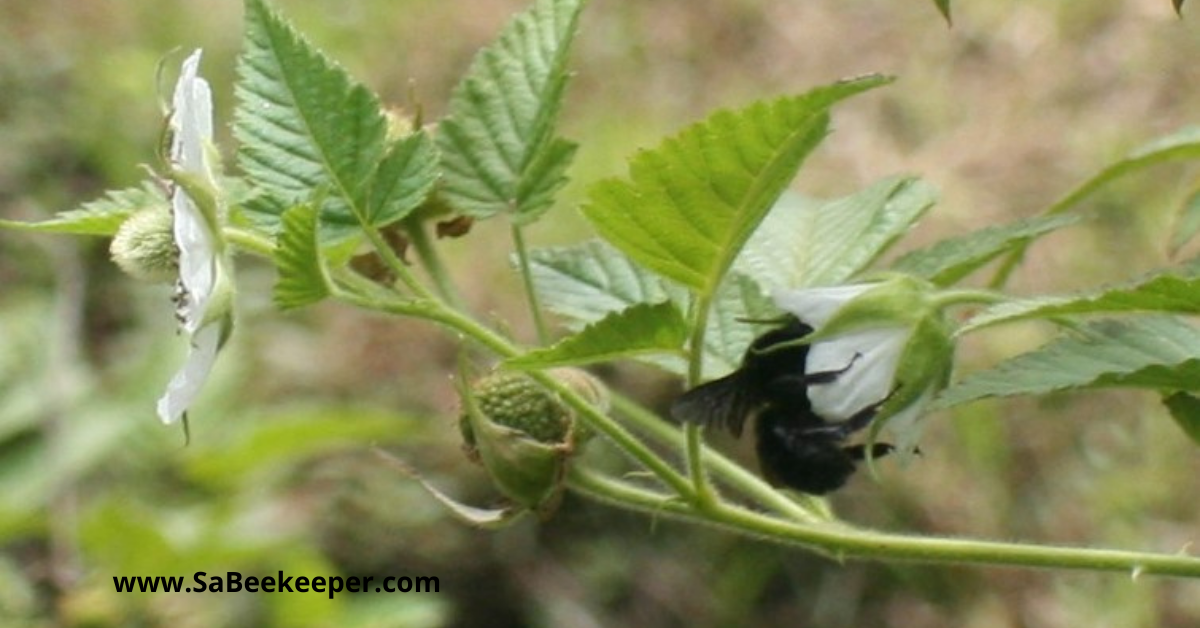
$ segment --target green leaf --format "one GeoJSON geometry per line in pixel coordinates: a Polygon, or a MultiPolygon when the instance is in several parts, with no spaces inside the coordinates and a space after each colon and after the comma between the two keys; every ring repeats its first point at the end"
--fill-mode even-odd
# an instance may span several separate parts
{"type": "Polygon", "coordinates": [[[519,369],[540,369],[561,366],[587,364],[649,354],[680,353],[687,338],[688,326],[678,308],[668,301],[656,304],[641,303],[624,310],[610,314],[550,347],[532,351],[505,362],[506,366],[519,369]]]}
{"type": "Polygon", "coordinates": [[[1168,161],[1200,158],[1200,126],[1189,126],[1169,135],[1152,141],[1133,151],[1129,155],[1105,168],[1066,195],[1045,211],[1046,214],[1056,214],[1066,211],[1106,184],[1122,176],[1168,161]]]}
{"type": "Polygon", "coordinates": [[[906,177],[889,177],[849,196],[829,201],[812,201],[793,194],[784,194],[747,244],[735,267],[768,290],[793,289],[797,287],[843,283],[870,265],[908,230],[936,201],[936,191],[922,180],[906,177]]]}
{"type": "Polygon", "coordinates": [[[405,218],[425,200],[438,180],[437,153],[433,142],[425,132],[419,131],[395,141],[383,158],[374,177],[364,217],[366,224],[375,227],[382,227],[405,218]]]}
{"type": "MultiPolygon", "coordinates": [[[[378,164],[385,151],[386,122],[376,97],[297,33],[262,0],[246,0],[244,51],[239,60],[234,133],[241,144],[237,162],[253,183],[280,200],[274,203],[261,201],[245,207],[247,211],[278,211],[310,197],[315,189],[325,189],[327,194],[321,217],[323,224],[347,226],[368,222],[363,204],[378,164]]],[[[251,219],[258,225],[277,225],[278,216],[261,216],[251,219]]],[[[326,238],[338,233],[338,229],[327,229],[326,238]]]]}
{"type": "Polygon", "coordinates": [[[962,334],[987,326],[1024,319],[1072,315],[1155,311],[1182,314],[1200,314],[1200,259],[1183,267],[1120,286],[1078,295],[1039,297],[1009,301],[987,308],[967,321],[957,332],[962,334]]]}
{"type": "Polygon", "coordinates": [[[103,236],[112,236],[129,216],[138,211],[155,205],[162,206],[165,212],[168,201],[160,190],[148,182],[141,186],[109,191],[101,198],[82,205],[79,209],[61,212],[48,220],[32,223],[0,219],[0,227],[37,232],[103,236]]]}
{"type": "Polygon", "coordinates": [[[757,103],[738,111],[720,111],[650,150],[639,153],[631,160],[628,179],[607,179],[591,187],[583,212],[604,239],[639,263],[706,296],[714,294],[729,267],[776,200],[793,179],[802,162],[828,132],[828,110],[834,103],[887,82],[886,77],[870,76],[819,88],[802,95],[757,103]]]}
{"type": "MultiPolygon", "coordinates": [[[[670,300],[679,311],[687,311],[691,299],[685,289],[642,268],[602,241],[591,241],[572,247],[548,248],[531,251],[531,270],[535,286],[544,305],[567,319],[569,328],[576,330],[636,305],[670,300]]],[[[778,311],[752,280],[734,273],[722,286],[714,298],[705,336],[704,371],[711,375],[726,373],[736,368],[746,347],[762,329],[746,322],[747,319],[762,320],[777,317],[778,311]]],[[[686,360],[672,356],[643,355],[635,357],[675,373],[686,373],[686,360]]]]}
{"type": "Polygon", "coordinates": [[[608,315],[642,303],[655,303],[669,299],[677,303],[683,302],[687,299],[686,291],[639,267],[610,246],[600,241],[593,240],[575,246],[535,249],[530,252],[530,266],[535,287],[544,305],[554,312],[567,318],[571,329],[577,330],[608,315]]]}
{"type": "Polygon", "coordinates": [[[1193,395],[1182,392],[1178,392],[1164,397],[1163,402],[1176,422],[1195,443],[1200,444],[1200,399],[1193,395]]]}
{"type": "Polygon", "coordinates": [[[457,210],[476,218],[485,218],[507,211],[517,223],[529,223],[551,206],[553,194],[566,182],[565,171],[575,151],[575,144],[554,137],[554,129],[568,78],[566,64],[583,0],[538,0],[533,7],[514,18],[495,43],[481,51],[452,96],[447,117],[439,123],[437,137],[444,173],[443,195],[457,210]]]}
{"type": "Polygon", "coordinates": [[[274,289],[273,300],[278,307],[286,310],[315,303],[329,295],[331,284],[319,246],[317,211],[314,204],[300,204],[285,212],[282,217],[282,228],[277,240],[275,258],[279,274],[279,279],[274,289]]]}
{"type": "MultiPolygon", "coordinates": [[[[763,293],[756,282],[747,277],[734,273],[728,277],[716,294],[707,324],[704,341],[703,372],[710,378],[729,373],[740,366],[744,352],[754,339],[769,328],[753,321],[767,321],[779,318],[780,312],[771,299],[763,293]]],[[[684,376],[687,370],[681,367],[675,371],[684,376]]]]}
{"type": "Polygon", "coordinates": [[[990,227],[961,236],[940,241],[930,246],[910,252],[897,260],[891,268],[895,270],[915,275],[929,280],[941,286],[953,285],[1000,255],[1017,247],[1079,221],[1077,216],[1059,215],[1037,217],[1019,220],[1009,224],[990,227]]]}
{"type": "Polygon", "coordinates": [[[971,374],[945,391],[938,400],[938,405],[943,408],[987,397],[1042,394],[1069,389],[1123,386],[1178,391],[1200,391],[1200,330],[1181,319],[1163,316],[1146,316],[1120,320],[1100,321],[1083,327],[1078,334],[1067,335],[1040,348],[1005,361],[991,369],[971,374]]]}
{"type": "Polygon", "coordinates": [[[1200,231],[1200,189],[1195,189],[1185,200],[1176,221],[1171,238],[1169,248],[1171,255],[1175,255],[1195,237],[1200,231]]]}

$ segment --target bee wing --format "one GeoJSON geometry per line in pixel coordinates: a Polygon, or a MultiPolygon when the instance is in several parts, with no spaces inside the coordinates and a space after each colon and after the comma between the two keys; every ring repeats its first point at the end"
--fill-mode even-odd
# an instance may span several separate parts
{"type": "Polygon", "coordinates": [[[729,375],[703,384],[685,392],[671,406],[671,416],[678,421],[706,425],[718,425],[726,427],[735,437],[740,437],[746,420],[755,409],[754,396],[747,391],[740,372],[735,372],[729,375]]]}

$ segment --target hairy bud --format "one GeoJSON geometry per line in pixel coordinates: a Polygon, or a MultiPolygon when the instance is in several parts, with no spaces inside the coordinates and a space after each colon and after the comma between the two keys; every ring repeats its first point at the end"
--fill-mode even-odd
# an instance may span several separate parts
{"type": "Polygon", "coordinates": [[[122,223],[110,244],[110,254],[115,263],[125,272],[136,279],[150,283],[171,283],[178,275],[179,252],[175,243],[172,228],[172,217],[165,205],[161,207],[149,207],[136,212],[122,223]]]}

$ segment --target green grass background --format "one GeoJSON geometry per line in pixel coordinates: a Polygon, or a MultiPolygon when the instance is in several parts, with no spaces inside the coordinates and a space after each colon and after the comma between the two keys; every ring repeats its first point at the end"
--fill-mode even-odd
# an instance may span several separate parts
{"type": "MultiPolygon", "coordinates": [[[[156,423],[152,405],[180,358],[166,290],[132,284],[107,261],[107,242],[0,232],[0,626],[676,626],[1135,627],[1200,625],[1200,584],[1149,577],[835,562],[718,533],[628,515],[569,497],[556,519],[491,533],[463,527],[369,451],[373,442],[397,452],[447,491],[482,505],[495,499],[484,475],[461,455],[455,423],[454,343],[423,324],[392,321],[328,304],[281,316],[270,307],[271,268],[246,257],[239,266],[239,329],[193,416],[193,443],[156,423]],[[254,574],[438,575],[441,594],[340,596],[115,594],[113,575],[184,575],[228,569],[254,574]]],[[[583,16],[562,128],[582,146],[560,205],[530,235],[539,244],[573,242],[588,234],[575,208],[588,181],[624,171],[624,157],[712,111],[870,71],[896,74],[898,83],[837,108],[834,133],[810,161],[795,188],[813,195],[841,195],[898,171],[922,175],[943,191],[943,199],[901,248],[1038,212],[1088,176],[1144,141],[1200,120],[1200,19],[1175,17],[1168,0],[956,2],[953,29],[920,0],[594,0],[583,16]]],[[[1200,454],[1150,395],[1114,392],[983,403],[931,417],[921,457],[902,469],[888,465],[876,483],[863,473],[833,501],[845,518],[889,529],[1173,552],[1186,549],[1200,530],[1200,454]]],[[[237,1],[51,0],[0,3],[0,217],[37,220],[138,180],[154,158],[162,121],[157,103],[171,86],[155,82],[156,65],[202,46],[226,150],[242,7],[237,1]]],[[[277,5],[308,36],[388,101],[436,118],[471,57],[524,4],[513,0],[277,0],[277,5]]],[[[1072,289],[1125,278],[1194,254],[1195,246],[1171,258],[1166,245],[1181,200],[1200,183],[1196,167],[1183,164],[1117,182],[1085,205],[1095,221],[1039,242],[1011,284],[1021,295],[1072,289]]],[[[506,262],[507,229],[485,223],[466,241],[444,242],[454,275],[475,311],[532,339],[520,289],[506,262]]],[[[960,371],[978,368],[1046,340],[1049,329],[1029,324],[981,334],[960,347],[960,371]]],[[[678,384],[647,370],[623,367],[603,372],[611,384],[664,408],[678,384]]],[[[745,442],[716,441],[752,465],[745,442]]]]}

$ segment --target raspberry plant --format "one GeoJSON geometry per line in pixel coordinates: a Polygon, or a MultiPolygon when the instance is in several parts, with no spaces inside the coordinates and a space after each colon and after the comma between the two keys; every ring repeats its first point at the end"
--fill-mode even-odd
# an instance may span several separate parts
{"type": "MultiPolygon", "coordinates": [[[[889,263],[879,261],[936,202],[934,187],[913,176],[889,177],[828,203],[801,201],[787,191],[801,166],[828,135],[837,104],[889,86],[890,77],[866,75],[716,113],[630,158],[627,175],[591,183],[581,210],[599,237],[572,246],[530,250],[524,229],[566,210],[555,198],[567,179],[577,144],[559,135],[556,124],[568,84],[570,50],[583,7],[583,0],[538,0],[478,56],[452,96],[447,115],[436,122],[398,114],[303,37],[265,0],[246,0],[244,50],[238,64],[235,159],[223,170],[209,134],[189,132],[182,110],[206,105],[195,88],[170,115],[172,153],[152,180],[39,223],[2,222],[13,229],[114,237],[114,258],[135,277],[160,277],[190,251],[180,234],[180,197],[192,204],[218,258],[224,247],[268,260],[279,270],[273,302],[285,311],[328,300],[438,326],[464,339],[461,383],[477,377],[481,355],[504,371],[519,372],[607,446],[622,451],[628,467],[614,470],[594,463],[574,447],[561,451],[529,499],[491,513],[463,506],[426,483],[433,495],[476,524],[502,524],[530,509],[549,517],[563,489],[618,507],[723,529],[832,556],[1200,576],[1200,561],[1184,552],[1167,554],[946,538],[869,530],[836,517],[822,500],[777,489],[705,445],[699,426],[678,427],[619,393],[593,394],[555,376],[555,369],[632,358],[681,375],[691,387],[734,370],[757,331],[750,322],[780,316],[772,295],[798,288],[847,285],[903,275],[925,287],[920,299],[936,314],[966,304],[978,307],[952,330],[955,337],[1015,321],[1044,320],[1064,330],[1051,343],[944,385],[950,352],[940,345],[928,371],[939,375],[922,414],[989,397],[1120,387],[1153,390],[1192,439],[1200,432],[1200,335],[1188,316],[1200,313],[1200,266],[1193,261],[1078,293],[1014,297],[1003,292],[1009,276],[1036,240],[1080,222],[1088,196],[1109,182],[1163,162],[1200,157],[1200,129],[1191,128],[1157,139],[1097,173],[1036,217],[994,226],[917,249],[889,263]],[[430,232],[437,228],[468,237],[471,222],[503,221],[511,231],[515,272],[519,273],[541,343],[527,347],[466,309],[430,232]],[[961,287],[998,260],[985,290],[961,287]],[[553,343],[548,313],[560,316],[568,331],[553,343]]],[[[863,328],[893,324],[900,312],[858,307],[853,324],[863,328]]],[[[461,385],[467,417],[498,406],[461,385]]],[[[1177,248],[1196,234],[1194,215],[1172,237],[1177,248]]],[[[221,281],[237,282],[222,256],[214,265],[221,281]]],[[[198,335],[213,319],[180,317],[198,335]]],[[[185,369],[182,383],[198,389],[203,374],[185,369]]],[[[186,412],[186,400],[174,399],[165,420],[186,412]]],[[[229,333],[228,308],[221,306],[221,341],[229,333]]],[[[181,300],[197,291],[184,280],[181,300]]],[[[873,429],[892,429],[884,414],[873,429]]],[[[949,1],[935,4],[949,18],[949,1]]]]}

